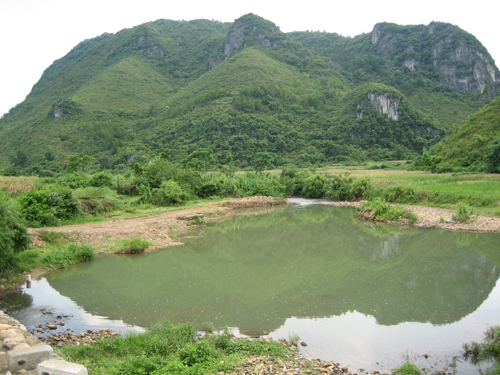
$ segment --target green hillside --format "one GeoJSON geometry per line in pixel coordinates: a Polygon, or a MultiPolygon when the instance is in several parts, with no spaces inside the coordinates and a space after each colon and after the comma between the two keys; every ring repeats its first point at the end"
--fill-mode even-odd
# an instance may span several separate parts
{"type": "Polygon", "coordinates": [[[231,24],[205,20],[185,21],[159,20],[82,42],[66,55],[49,66],[25,100],[3,116],[0,122],[0,168],[59,170],[72,154],[81,153],[93,156],[103,169],[123,168],[165,152],[180,160],[198,148],[211,148],[220,163],[230,156],[241,167],[253,164],[262,156],[275,166],[293,163],[304,166],[332,162],[411,158],[438,141],[467,117],[495,97],[500,87],[500,75],[489,54],[474,37],[455,26],[439,23],[422,26],[376,25],[373,32],[352,38],[330,33],[297,32],[285,34],[273,23],[253,14],[246,14],[231,24]],[[464,79],[469,83],[467,87],[460,84],[464,79]]]}
{"type": "Polygon", "coordinates": [[[450,170],[454,168],[466,168],[474,170],[482,170],[487,163],[486,157],[495,137],[500,137],[500,97],[498,97],[491,102],[476,113],[472,114],[444,139],[429,150],[429,155],[436,157],[431,165],[421,167],[433,167],[442,170],[450,170]]]}

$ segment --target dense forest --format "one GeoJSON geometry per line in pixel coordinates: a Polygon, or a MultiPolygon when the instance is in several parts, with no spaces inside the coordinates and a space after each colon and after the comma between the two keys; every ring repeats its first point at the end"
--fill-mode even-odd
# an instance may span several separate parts
{"type": "Polygon", "coordinates": [[[435,22],[429,25],[403,26],[387,23],[377,24],[372,32],[352,38],[325,32],[281,32],[278,26],[254,14],[246,14],[231,24],[205,20],[185,21],[159,20],[81,42],[65,56],[48,67],[25,100],[2,116],[0,123],[0,167],[8,174],[34,174],[50,176],[61,171],[71,158],[83,155],[90,157],[97,169],[120,171],[160,155],[175,163],[189,162],[197,152],[209,152],[217,164],[253,169],[258,165],[268,168],[290,164],[307,167],[328,163],[357,163],[367,161],[413,159],[456,130],[461,122],[495,98],[500,89],[500,75],[490,55],[477,39],[456,26],[435,22]]]}

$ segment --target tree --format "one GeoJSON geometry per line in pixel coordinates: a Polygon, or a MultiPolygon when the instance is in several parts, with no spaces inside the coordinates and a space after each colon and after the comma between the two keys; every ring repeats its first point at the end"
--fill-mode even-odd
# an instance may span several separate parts
{"type": "Polygon", "coordinates": [[[77,154],[70,157],[67,165],[66,166],[66,171],[70,173],[77,172],[81,172],[85,170],[85,169],[90,163],[93,159],[93,157],[82,153],[77,153],[77,154]]]}
{"type": "Polygon", "coordinates": [[[185,168],[196,170],[200,172],[205,171],[211,168],[214,164],[214,157],[211,149],[199,148],[192,153],[188,156],[182,161],[182,166],[185,168]]]}
{"type": "Polygon", "coordinates": [[[486,171],[490,173],[500,173],[500,137],[495,137],[492,144],[489,149],[489,151],[486,157],[487,161],[486,167],[486,171]]]}
{"type": "Polygon", "coordinates": [[[0,275],[7,271],[14,269],[17,264],[16,254],[28,248],[30,242],[30,238],[28,234],[24,220],[18,211],[13,200],[11,200],[5,193],[0,193],[0,275]]]}

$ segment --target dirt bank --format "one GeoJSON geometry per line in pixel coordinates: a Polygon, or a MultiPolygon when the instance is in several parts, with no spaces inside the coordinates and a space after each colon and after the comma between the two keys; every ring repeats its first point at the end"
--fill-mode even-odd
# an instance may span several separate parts
{"type": "MultiPolygon", "coordinates": [[[[455,212],[453,211],[439,208],[412,206],[397,205],[397,206],[411,211],[417,215],[419,219],[414,225],[415,227],[424,228],[437,228],[455,231],[486,232],[500,232],[500,217],[496,217],[481,215],[473,215],[469,223],[453,223],[452,216],[455,212]]],[[[336,202],[331,205],[353,207],[358,208],[363,202],[336,202]]]]}
{"type": "Polygon", "coordinates": [[[32,239],[32,246],[45,246],[39,235],[40,230],[54,231],[68,234],[76,243],[93,246],[99,253],[113,252],[114,241],[128,239],[132,237],[139,237],[150,242],[151,246],[146,250],[150,252],[162,248],[182,245],[182,243],[175,240],[172,237],[186,231],[194,222],[196,218],[202,218],[206,222],[216,221],[230,217],[236,213],[235,209],[261,207],[288,204],[287,200],[261,196],[202,204],[192,208],[184,208],[173,211],[151,214],[144,216],[132,217],[95,223],[90,223],[57,227],[29,229],[32,239]]]}

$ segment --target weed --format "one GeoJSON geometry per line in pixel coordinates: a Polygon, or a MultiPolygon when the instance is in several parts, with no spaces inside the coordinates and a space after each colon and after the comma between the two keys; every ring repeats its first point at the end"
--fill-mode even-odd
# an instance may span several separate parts
{"type": "Polygon", "coordinates": [[[147,241],[138,237],[130,237],[132,238],[126,240],[120,241],[120,248],[119,252],[126,252],[136,254],[134,253],[139,253],[144,251],[150,246],[150,242],[147,241]]]}
{"type": "Polygon", "coordinates": [[[201,329],[206,332],[212,333],[215,330],[214,325],[212,322],[203,322],[201,326],[201,329]]]}
{"type": "Polygon", "coordinates": [[[487,363],[494,361],[494,365],[487,370],[485,373],[499,375],[500,373],[500,326],[496,325],[488,328],[485,332],[485,336],[483,342],[479,343],[475,342],[464,344],[462,355],[465,360],[468,360],[475,365],[485,362],[487,363]]]}
{"type": "Polygon", "coordinates": [[[456,207],[457,209],[456,213],[452,215],[452,219],[457,221],[459,222],[466,223],[470,221],[471,217],[473,214],[473,208],[472,208],[467,204],[462,201],[458,203],[456,207]]]}
{"type": "Polygon", "coordinates": [[[396,368],[393,373],[396,375],[422,375],[422,371],[415,365],[409,361],[396,368]]]}
{"type": "Polygon", "coordinates": [[[297,346],[300,339],[300,336],[295,333],[290,333],[289,336],[289,340],[293,345],[297,346]]]}
{"type": "Polygon", "coordinates": [[[69,235],[65,233],[53,231],[41,230],[38,233],[40,239],[48,243],[50,243],[69,242],[71,240],[69,235]]]}
{"type": "Polygon", "coordinates": [[[188,227],[189,226],[196,225],[204,225],[205,223],[204,217],[196,217],[196,218],[192,220],[187,222],[188,227]]]}

